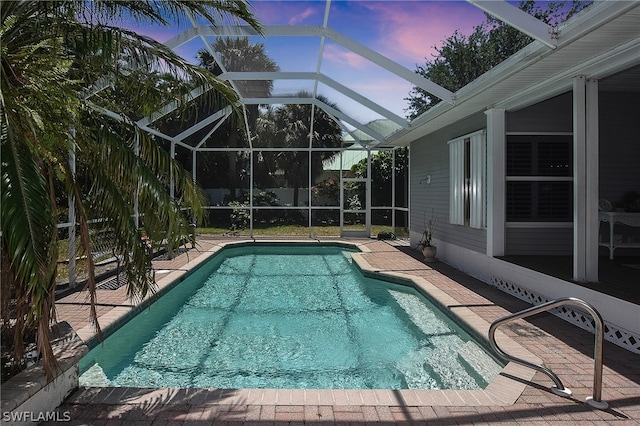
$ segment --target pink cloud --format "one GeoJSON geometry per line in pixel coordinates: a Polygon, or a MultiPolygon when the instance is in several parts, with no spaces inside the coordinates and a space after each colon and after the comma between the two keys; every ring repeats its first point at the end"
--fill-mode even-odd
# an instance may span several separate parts
{"type": "Polygon", "coordinates": [[[327,43],[324,48],[324,59],[333,62],[349,66],[355,68],[365,68],[371,63],[361,56],[351,51],[345,49],[335,44],[327,43]]]}
{"type": "Polygon", "coordinates": [[[288,23],[291,25],[295,25],[304,22],[310,17],[316,14],[318,12],[317,11],[309,7],[302,12],[290,18],[288,23]]]}
{"type": "Polygon", "coordinates": [[[281,25],[285,24],[292,25],[300,24],[317,25],[321,23],[322,16],[321,12],[324,6],[323,2],[291,1],[253,1],[252,5],[262,24],[267,25],[281,25]]]}
{"type": "Polygon", "coordinates": [[[425,58],[430,59],[436,52],[434,46],[440,46],[443,40],[453,34],[455,30],[459,30],[464,34],[469,34],[474,26],[480,23],[485,19],[482,11],[462,2],[427,2],[362,2],[362,5],[377,15],[378,29],[381,35],[376,42],[376,49],[381,53],[399,62],[424,63],[425,58]]]}

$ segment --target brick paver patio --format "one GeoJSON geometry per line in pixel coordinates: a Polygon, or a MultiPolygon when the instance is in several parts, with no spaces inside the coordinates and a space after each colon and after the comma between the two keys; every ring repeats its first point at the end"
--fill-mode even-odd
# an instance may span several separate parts
{"type": "MultiPolygon", "coordinates": [[[[573,393],[568,399],[558,396],[548,390],[553,383],[547,376],[521,367],[506,369],[488,391],[293,390],[149,389],[117,388],[81,388],[71,395],[57,410],[70,416],[72,424],[105,425],[132,424],[301,424],[305,423],[342,424],[388,423],[461,425],[466,424],[622,424],[640,424],[640,356],[606,342],[604,349],[603,400],[610,404],[607,410],[596,410],[585,403],[585,398],[592,394],[593,378],[593,335],[549,314],[541,314],[502,327],[504,334],[541,359],[545,365],[556,373],[573,393]]],[[[456,301],[447,307],[454,312],[471,312],[488,323],[529,306],[525,303],[440,262],[426,264],[419,259],[418,252],[395,242],[372,240],[348,240],[361,245],[367,251],[361,256],[373,269],[413,276],[456,301]]],[[[58,301],[58,319],[69,323],[83,340],[91,337],[93,329],[88,320],[88,301],[84,292],[77,292],[58,301]]],[[[212,251],[229,240],[201,239],[197,248],[170,261],[164,260],[153,261],[159,284],[171,281],[172,275],[198,264],[200,252],[212,251]]],[[[114,290],[98,290],[98,311],[103,329],[131,309],[132,303],[126,299],[126,288],[114,290]]]]}

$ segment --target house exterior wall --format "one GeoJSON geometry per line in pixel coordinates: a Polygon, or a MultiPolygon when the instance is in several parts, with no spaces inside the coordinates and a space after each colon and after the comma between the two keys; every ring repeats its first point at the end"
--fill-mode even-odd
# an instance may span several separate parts
{"type": "MultiPolygon", "coordinates": [[[[640,144],[636,142],[640,133],[640,102],[635,93],[615,92],[601,92],[599,98],[599,198],[608,199],[616,208],[622,208],[619,204],[625,193],[631,191],[640,192],[640,174],[637,160],[640,156],[640,144]]],[[[520,226],[514,223],[509,223],[506,230],[505,254],[514,255],[533,255],[537,254],[568,255],[572,254],[573,244],[573,231],[571,223],[561,226],[545,228],[543,224],[535,227],[520,226]]],[[[572,132],[572,100],[571,93],[566,93],[517,111],[508,112],[506,121],[507,133],[564,132],[572,132]]],[[[616,234],[620,234],[620,238],[634,242],[640,241],[640,229],[618,224],[616,228],[616,234]]],[[[608,240],[608,226],[601,226],[601,239],[608,240]]],[[[636,255],[640,253],[638,249],[626,249],[619,254],[636,255]]],[[[604,247],[601,254],[606,253],[604,247]]]]}
{"type": "Polygon", "coordinates": [[[437,220],[434,232],[434,242],[443,241],[477,252],[486,253],[486,229],[475,229],[463,226],[449,224],[449,149],[447,141],[481,129],[486,128],[486,117],[484,113],[479,113],[453,126],[448,127],[418,140],[410,145],[410,180],[411,192],[410,201],[411,245],[416,246],[421,238],[423,230],[433,214],[437,220]]]}
{"type": "MultiPolygon", "coordinates": [[[[433,211],[437,220],[437,225],[434,235],[435,239],[480,253],[486,253],[486,229],[475,229],[463,226],[449,224],[449,154],[447,141],[486,127],[486,115],[478,114],[463,121],[434,133],[411,144],[410,166],[411,170],[411,245],[417,245],[421,234],[433,211]],[[426,183],[429,176],[431,183],[426,183]]],[[[541,254],[571,255],[573,247],[573,230],[571,221],[561,224],[528,224],[508,223],[505,235],[505,255],[541,254]]],[[[572,93],[567,93],[517,111],[507,112],[506,121],[507,133],[572,132],[572,93]]],[[[442,247],[440,258],[446,248],[442,247]]]]}
{"type": "MultiPolygon", "coordinates": [[[[621,334],[623,339],[612,335],[605,338],[618,343],[628,338],[635,339],[640,335],[639,314],[632,304],[581,286],[486,255],[487,231],[449,224],[449,155],[447,141],[486,127],[487,118],[484,114],[471,117],[417,140],[410,145],[411,225],[411,245],[416,246],[432,208],[438,221],[435,233],[439,259],[469,274],[532,303],[570,296],[590,302],[603,316],[611,332],[621,334]]],[[[624,166],[626,170],[618,170],[624,162],[635,162],[640,156],[640,144],[636,143],[640,128],[638,99],[628,96],[602,94],[599,101],[600,143],[600,189],[603,194],[618,188],[621,181],[639,188],[640,180],[637,164],[624,166]]],[[[574,225],[570,222],[546,226],[542,223],[520,227],[507,224],[506,241],[507,254],[572,254],[574,225]]],[[[507,134],[511,132],[572,132],[573,108],[571,92],[522,109],[505,113],[507,134]]]]}
{"type": "MultiPolygon", "coordinates": [[[[640,137],[640,99],[637,89],[639,39],[637,21],[640,9],[631,2],[605,2],[607,7],[589,9],[564,26],[556,49],[546,49],[536,42],[455,94],[454,104],[430,111],[417,122],[415,130],[402,131],[396,143],[407,143],[413,135],[420,135],[410,142],[411,154],[411,241],[417,243],[429,210],[433,209],[439,222],[435,235],[440,260],[533,304],[564,297],[577,297],[593,305],[605,320],[609,334],[605,338],[640,353],[640,312],[635,305],[570,281],[550,276],[507,261],[502,255],[520,254],[529,255],[555,253],[573,257],[573,281],[597,281],[599,260],[597,254],[598,199],[606,198],[614,204],[628,191],[640,191],[640,137]],[[448,225],[449,174],[447,141],[492,124],[486,133],[493,138],[487,141],[490,179],[489,196],[493,202],[486,231],[448,225]],[[486,109],[486,119],[473,113],[486,109]],[[508,191],[516,196],[506,198],[508,191]],[[547,135],[534,138],[530,134],[547,135]],[[506,151],[503,136],[507,137],[506,151]]],[[[575,323],[588,329],[592,318],[578,316],[575,323]]],[[[631,254],[637,251],[624,246],[616,255],[631,254]]]]}
{"type": "MultiPolygon", "coordinates": [[[[486,116],[479,114],[411,143],[411,244],[417,244],[426,225],[433,212],[437,221],[434,239],[438,240],[480,253],[486,253],[486,231],[449,224],[449,155],[447,141],[486,127],[486,116]]],[[[640,177],[637,160],[640,156],[640,143],[636,143],[640,134],[640,102],[634,93],[606,92],[600,94],[600,144],[599,197],[611,201],[615,206],[627,191],[640,191],[640,177]]],[[[573,222],[557,223],[547,225],[543,222],[532,224],[512,222],[506,224],[505,239],[505,255],[571,255],[573,248],[573,222]]],[[[553,132],[572,133],[572,93],[566,93],[519,110],[506,113],[506,133],[548,133],[553,132]]],[[[618,224],[623,237],[636,242],[640,241],[640,229],[618,224]]],[[[625,249],[624,254],[637,255],[640,251],[636,249],[625,249]]],[[[606,234],[609,228],[601,225],[601,233],[606,234]]]]}

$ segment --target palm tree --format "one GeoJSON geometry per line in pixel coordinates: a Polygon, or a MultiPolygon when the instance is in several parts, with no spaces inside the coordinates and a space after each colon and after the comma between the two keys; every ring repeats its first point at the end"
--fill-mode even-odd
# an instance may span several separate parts
{"type": "MultiPolygon", "coordinates": [[[[309,169],[308,150],[311,146],[325,148],[336,148],[336,151],[317,151],[312,157],[312,180],[321,172],[323,162],[333,157],[338,153],[342,143],[342,130],[340,126],[330,115],[320,108],[315,108],[313,115],[313,127],[311,126],[312,106],[308,104],[290,104],[275,108],[269,108],[258,121],[258,125],[256,138],[260,140],[260,146],[299,148],[299,151],[280,151],[275,156],[275,162],[280,170],[284,170],[284,176],[288,183],[294,190],[293,206],[299,206],[299,199],[298,188],[309,181],[309,169]]],[[[317,95],[317,99],[332,108],[338,110],[337,105],[321,95],[317,95]]],[[[311,94],[301,91],[296,97],[303,98],[309,98],[311,94]]]]}
{"type": "MultiPolygon", "coordinates": [[[[371,204],[374,206],[392,206],[392,201],[390,188],[391,187],[394,174],[396,178],[396,202],[402,205],[404,195],[405,181],[405,175],[408,165],[408,150],[405,146],[404,148],[399,148],[394,151],[380,151],[371,157],[371,204]],[[395,169],[393,158],[395,154],[395,169]]],[[[368,170],[366,157],[351,167],[351,172],[354,177],[362,178],[366,178],[368,170]]]]}
{"type": "MultiPolygon", "coordinates": [[[[215,24],[225,19],[243,20],[260,32],[261,28],[243,0],[186,1],[180,0],[123,2],[67,0],[47,1],[27,0],[23,1],[3,1],[0,11],[1,81],[0,105],[1,189],[0,209],[3,337],[10,335],[13,343],[13,359],[20,363],[24,350],[23,342],[26,334],[35,330],[37,345],[48,378],[52,378],[56,365],[49,337],[50,325],[55,322],[55,283],[57,255],[57,188],[63,188],[71,200],[79,226],[81,244],[86,254],[91,252],[88,223],[91,218],[102,217],[113,231],[115,250],[122,258],[130,297],[144,297],[154,286],[150,260],[133,212],[139,211],[145,232],[152,238],[165,239],[173,246],[186,234],[191,219],[182,212],[189,207],[196,218],[201,215],[202,193],[172,158],[155,143],[152,137],[140,129],[136,121],[195,86],[210,88],[203,100],[218,105],[235,105],[238,96],[227,86],[210,73],[188,63],[161,44],[152,39],[111,24],[127,17],[134,19],[139,27],[147,25],[166,25],[189,16],[215,24]],[[75,171],[68,159],[71,151],[77,159],[75,171]],[[173,199],[166,190],[172,183],[177,188],[173,199]]],[[[87,256],[89,274],[88,285],[91,302],[91,318],[99,332],[95,307],[95,280],[91,256],[87,256]]]]}
{"type": "MultiPolygon", "coordinates": [[[[216,75],[220,75],[225,70],[231,72],[275,72],[280,70],[276,62],[267,55],[264,44],[260,43],[252,44],[247,37],[228,37],[217,39],[213,46],[216,58],[208,51],[203,49],[197,52],[199,65],[206,68],[216,75]]],[[[234,83],[240,94],[244,97],[269,98],[273,88],[273,80],[235,80],[234,83]]],[[[238,184],[238,160],[246,162],[246,159],[233,150],[227,153],[228,162],[225,168],[227,172],[222,175],[227,181],[219,184],[226,184],[233,200],[238,184]]],[[[217,131],[217,135],[224,135],[226,139],[226,147],[234,148],[239,146],[243,136],[247,139],[244,123],[227,122],[217,131]]],[[[246,105],[246,112],[247,120],[250,130],[254,130],[258,114],[258,105],[246,105]]],[[[206,173],[215,173],[210,162],[203,162],[203,166],[210,169],[206,173]]],[[[243,146],[248,146],[247,142],[243,146]]]]}

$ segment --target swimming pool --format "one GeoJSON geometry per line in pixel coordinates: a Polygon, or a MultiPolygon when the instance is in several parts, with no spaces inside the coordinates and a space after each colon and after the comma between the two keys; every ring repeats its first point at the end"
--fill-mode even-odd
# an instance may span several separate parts
{"type": "Polygon", "coordinates": [[[365,277],[351,261],[351,251],[340,247],[251,245],[223,250],[179,284],[93,349],[82,359],[80,384],[86,386],[254,388],[439,389],[482,389],[502,369],[468,335],[412,287],[365,277]]]}

